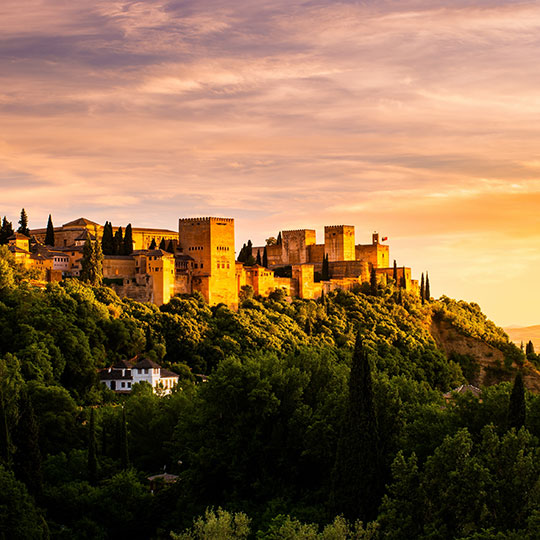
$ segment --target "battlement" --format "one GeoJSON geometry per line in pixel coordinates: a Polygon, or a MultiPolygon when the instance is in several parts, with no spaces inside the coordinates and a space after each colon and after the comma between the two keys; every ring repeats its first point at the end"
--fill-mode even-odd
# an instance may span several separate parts
{"type": "Polygon", "coordinates": [[[316,231],[313,229],[298,229],[294,230],[283,230],[282,233],[296,233],[311,232],[315,233],[316,231]]]}
{"type": "Polygon", "coordinates": [[[187,223],[192,222],[223,222],[234,223],[234,218],[209,217],[197,217],[195,218],[179,218],[179,222],[183,222],[187,223]]]}
{"type": "Polygon", "coordinates": [[[331,229],[340,230],[346,228],[354,228],[354,226],[352,225],[327,225],[329,226],[325,226],[325,230],[333,230],[331,229]]]}

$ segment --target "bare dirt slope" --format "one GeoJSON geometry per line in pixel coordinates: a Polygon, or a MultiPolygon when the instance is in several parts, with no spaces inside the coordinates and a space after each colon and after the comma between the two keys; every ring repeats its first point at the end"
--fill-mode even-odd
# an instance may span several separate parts
{"type": "MultiPolygon", "coordinates": [[[[476,369],[468,381],[475,386],[490,385],[505,381],[513,381],[515,370],[504,370],[504,355],[500,350],[481,340],[461,334],[449,322],[432,320],[430,332],[438,346],[442,350],[449,356],[453,353],[470,356],[476,362],[476,369]]],[[[540,393],[540,371],[529,362],[525,362],[523,373],[525,386],[532,391],[540,393]]]]}

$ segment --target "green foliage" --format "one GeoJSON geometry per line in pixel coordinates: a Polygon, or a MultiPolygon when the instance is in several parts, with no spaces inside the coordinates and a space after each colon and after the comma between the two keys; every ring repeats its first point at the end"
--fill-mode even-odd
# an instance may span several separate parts
{"type": "Polygon", "coordinates": [[[8,221],[6,216],[3,216],[2,223],[0,229],[0,245],[4,245],[8,243],[8,239],[14,234],[12,223],[8,221]]]}
{"type": "Polygon", "coordinates": [[[28,227],[28,217],[26,212],[24,208],[22,208],[21,211],[19,223],[19,227],[16,231],[28,237],[30,237],[30,231],[28,227]]]}
{"type": "Polygon", "coordinates": [[[519,429],[525,425],[526,415],[525,395],[524,390],[522,373],[518,372],[516,375],[509,402],[508,415],[508,424],[509,428],[514,428],[519,429]]]}
{"type": "Polygon", "coordinates": [[[111,222],[106,221],[103,231],[102,239],[101,241],[102,251],[104,255],[115,255],[115,246],[114,242],[113,231],[111,222]]]}
{"type": "Polygon", "coordinates": [[[101,246],[97,239],[97,238],[93,241],[88,237],[84,245],[83,254],[81,261],[81,267],[80,278],[82,281],[94,286],[100,286],[103,279],[103,254],[101,246]]]}
{"type": "Polygon", "coordinates": [[[176,534],[172,532],[170,536],[174,540],[240,540],[248,538],[250,530],[250,520],[243,512],[231,513],[219,507],[216,512],[212,509],[207,509],[204,516],[199,516],[194,522],[192,529],[188,530],[181,534],[176,534]]]}
{"type": "Polygon", "coordinates": [[[49,215],[45,240],[45,245],[49,246],[54,247],[55,243],[54,231],[54,227],[52,222],[52,218],[50,214],[49,215]]]}

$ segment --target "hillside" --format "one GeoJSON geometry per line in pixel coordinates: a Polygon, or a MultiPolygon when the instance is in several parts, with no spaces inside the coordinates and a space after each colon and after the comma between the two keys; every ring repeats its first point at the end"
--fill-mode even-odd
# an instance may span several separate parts
{"type": "Polygon", "coordinates": [[[526,344],[530,341],[532,341],[536,351],[540,351],[540,325],[533,325],[535,326],[519,327],[509,327],[503,328],[508,335],[513,343],[515,343],[519,347],[522,342],[526,344]]]}
{"type": "Polygon", "coordinates": [[[525,531],[540,505],[534,485],[540,473],[540,396],[522,392],[527,417],[515,418],[509,412],[510,393],[517,368],[523,363],[526,386],[538,390],[537,356],[526,361],[502,330],[486,319],[477,305],[444,298],[423,304],[417,296],[389,286],[334,292],[317,301],[290,299],[278,290],[267,298],[253,297],[248,288],[237,312],[223,305],[208,306],[199,294],[176,297],[161,307],[120,298],[107,287],[89,287],[76,280],[34,288],[26,272],[0,253],[0,396],[0,480],[5,488],[0,500],[12,516],[26,515],[26,520],[0,520],[0,535],[9,538],[167,538],[192,526],[198,515],[197,527],[241,519],[251,527],[251,538],[376,538],[380,529],[383,538],[467,538],[477,532],[482,539],[511,526],[519,537],[528,538],[525,531]],[[98,383],[97,370],[141,353],[180,375],[180,386],[169,396],[159,398],[148,384],[135,384],[131,395],[117,395],[98,383]],[[365,478],[362,469],[378,480],[372,484],[359,483],[369,505],[344,517],[351,478],[365,478]],[[376,444],[377,462],[361,463],[355,450],[350,461],[341,457],[352,433],[352,445],[376,444]],[[480,401],[468,394],[445,402],[443,393],[468,381],[485,385],[480,401]],[[148,478],[165,470],[181,481],[149,491],[148,478]],[[362,393],[350,382],[351,366],[363,374],[362,393]],[[346,480],[341,493],[336,478],[336,464],[346,480]],[[194,374],[206,374],[207,383],[197,384],[194,374]],[[519,435],[508,427],[526,425],[519,435]],[[326,536],[314,535],[324,527],[330,527],[326,536]],[[349,429],[359,419],[369,424],[349,429]],[[353,537],[353,527],[363,529],[353,537]]]}

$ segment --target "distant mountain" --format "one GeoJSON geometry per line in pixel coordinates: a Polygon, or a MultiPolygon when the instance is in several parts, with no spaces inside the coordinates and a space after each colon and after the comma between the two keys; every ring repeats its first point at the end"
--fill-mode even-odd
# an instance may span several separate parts
{"type": "Polygon", "coordinates": [[[511,326],[509,327],[505,327],[504,330],[515,344],[519,346],[523,340],[524,345],[530,340],[533,342],[536,353],[540,352],[540,325],[533,325],[535,326],[519,327],[511,326]]]}

